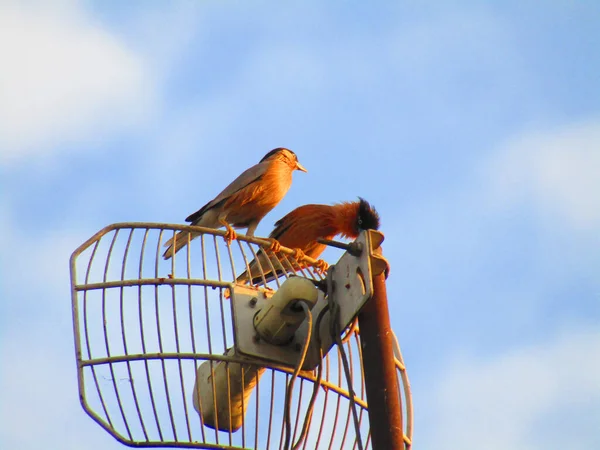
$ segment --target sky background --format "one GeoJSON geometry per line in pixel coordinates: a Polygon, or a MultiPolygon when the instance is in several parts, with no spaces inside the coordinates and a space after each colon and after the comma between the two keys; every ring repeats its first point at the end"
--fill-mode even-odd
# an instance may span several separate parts
{"type": "Polygon", "coordinates": [[[386,238],[383,249],[391,264],[388,291],[393,327],[399,337],[412,386],[415,406],[414,449],[600,449],[600,95],[600,1],[417,2],[325,2],[109,1],[87,2],[72,0],[45,2],[0,0],[0,322],[0,447],[10,449],[115,449],[123,447],[84,414],[78,400],[72,330],[68,258],[74,249],[106,224],[124,221],[181,222],[271,149],[282,145],[295,151],[309,174],[296,173],[288,196],[260,223],[256,235],[267,235],[278,218],[301,204],[352,200],[360,195],[377,206],[386,238]]]}

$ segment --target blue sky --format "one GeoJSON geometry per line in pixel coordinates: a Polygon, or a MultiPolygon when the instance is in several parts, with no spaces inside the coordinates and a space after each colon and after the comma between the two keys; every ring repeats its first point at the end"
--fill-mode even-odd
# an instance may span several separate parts
{"type": "Polygon", "coordinates": [[[77,399],[67,258],[76,247],[103,226],[118,221],[180,222],[222,189],[225,184],[276,146],[294,149],[309,174],[298,173],[287,196],[260,225],[256,235],[267,235],[276,220],[298,205],[351,200],[361,195],[378,207],[386,239],[383,250],[393,267],[388,282],[390,308],[412,383],[415,406],[415,448],[496,449],[596,448],[600,446],[600,255],[600,4],[596,2],[382,2],[294,2],[285,6],[271,2],[88,2],[68,0],[44,3],[7,1],[0,3],[0,233],[2,247],[0,313],[0,447],[26,449],[65,449],[121,447],[82,412],[77,399]]]}

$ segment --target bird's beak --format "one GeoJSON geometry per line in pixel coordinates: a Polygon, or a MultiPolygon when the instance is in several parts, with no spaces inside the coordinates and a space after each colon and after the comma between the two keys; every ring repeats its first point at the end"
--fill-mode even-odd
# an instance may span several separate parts
{"type": "Polygon", "coordinates": [[[296,162],[296,169],[301,171],[307,173],[307,170],[298,162],[296,162]]]}

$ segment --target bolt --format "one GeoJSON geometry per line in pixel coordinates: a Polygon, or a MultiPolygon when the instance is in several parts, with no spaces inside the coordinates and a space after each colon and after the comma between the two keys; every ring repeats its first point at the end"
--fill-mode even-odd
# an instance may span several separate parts
{"type": "Polygon", "coordinates": [[[363,246],[361,242],[356,242],[356,241],[349,244],[348,243],[348,247],[347,251],[353,256],[357,257],[361,256],[361,255],[363,251],[363,246]]]}
{"type": "Polygon", "coordinates": [[[253,336],[253,342],[255,343],[259,343],[260,341],[260,336],[257,334],[253,336]]]}
{"type": "Polygon", "coordinates": [[[253,308],[256,306],[258,298],[254,297],[249,301],[249,306],[253,308]]]}

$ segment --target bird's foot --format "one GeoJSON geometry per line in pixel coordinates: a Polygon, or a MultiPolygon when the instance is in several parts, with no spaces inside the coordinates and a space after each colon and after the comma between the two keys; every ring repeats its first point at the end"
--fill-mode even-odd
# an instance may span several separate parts
{"type": "Polygon", "coordinates": [[[322,275],[326,273],[329,267],[329,264],[325,261],[321,259],[318,259],[314,265],[315,269],[318,273],[322,275]]]}
{"type": "Polygon", "coordinates": [[[293,248],[293,256],[297,263],[301,263],[305,258],[306,256],[303,251],[299,248],[295,248],[294,250],[293,248]]]}
{"type": "Polygon", "coordinates": [[[272,243],[268,249],[268,250],[275,253],[279,252],[281,249],[281,244],[276,239],[272,238],[270,238],[266,239],[272,243]]]}
{"type": "Polygon", "coordinates": [[[233,228],[229,226],[227,227],[227,231],[224,237],[225,241],[228,244],[226,245],[230,245],[232,241],[237,239],[237,234],[233,228]]]}

